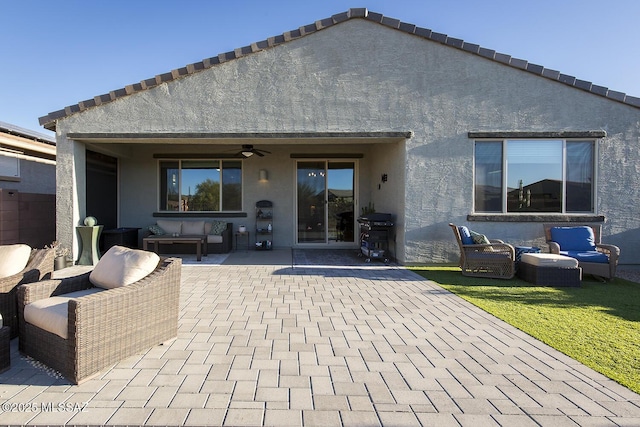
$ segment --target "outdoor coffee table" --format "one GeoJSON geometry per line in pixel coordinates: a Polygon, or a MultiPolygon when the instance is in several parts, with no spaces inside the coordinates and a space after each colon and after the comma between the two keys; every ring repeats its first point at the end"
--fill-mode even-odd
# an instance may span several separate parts
{"type": "Polygon", "coordinates": [[[159,236],[151,236],[143,238],[143,249],[148,251],[148,245],[153,244],[155,253],[159,253],[159,244],[189,243],[194,243],[196,246],[197,261],[201,261],[202,255],[207,256],[207,235],[183,235],[177,236],[161,235],[159,236]]]}

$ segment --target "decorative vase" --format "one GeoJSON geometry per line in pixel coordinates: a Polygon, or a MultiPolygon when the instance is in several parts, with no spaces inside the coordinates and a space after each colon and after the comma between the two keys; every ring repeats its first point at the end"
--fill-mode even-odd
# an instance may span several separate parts
{"type": "Polygon", "coordinates": [[[66,264],[67,262],[66,257],[62,256],[58,256],[54,258],[54,270],[60,270],[66,268],[66,264]]]}

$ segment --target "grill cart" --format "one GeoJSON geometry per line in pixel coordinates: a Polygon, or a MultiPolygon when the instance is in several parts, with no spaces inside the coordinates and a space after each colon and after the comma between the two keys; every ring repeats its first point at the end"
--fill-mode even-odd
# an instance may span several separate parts
{"type": "Polygon", "coordinates": [[[385,263],[389,263],[390,259],[389,248],[389,239],[391,231],[394,225],[392,219],[392,215],[387,213],[371,213],[360,217],[357,219],[360,228],[361,256],[364,255],[366,258],[365,262],[369,262],[373,259],[377,259],[384,260],[385,263]]]}

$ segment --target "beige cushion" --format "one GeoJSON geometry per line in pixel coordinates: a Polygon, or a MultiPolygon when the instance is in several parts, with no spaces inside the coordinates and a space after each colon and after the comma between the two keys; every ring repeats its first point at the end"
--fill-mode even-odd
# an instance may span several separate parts
{"type": "Polygon", "coordinates": [[[24,318],[26,322],[39,328],[55,334],[64,339],[68,339],[68,301],[72,299],[100,292],[105,290],[98,288],[90,288],[90,289],[79,291],[35,301],[24,308],[24,318]]]}
{"type": "Polygon", "coordinates": [[[102,257],[92,271],[89,278],[90,282],[95,286],[108,289],[129,285],[143,278],[152,272],[157,266],[160,260],[159,256],[154,252],[132,249],[117,245],[110,248],[102,257]]]}
{"type": "Polygon", "coordinates": [[[220,235],[213,235],[209,234],[208,236],[207,234],[207,243],[222,243],[223,241],[223,237],[220,235]]]}
{"type": "Polygon", "coordinates": [[[182,233],[180,234],[187,235],[204,235],[205,224],[204,220],[200,221],[186,221],[182,222],[182,233]]]}
{"type": "Polygon", "coordinates": [[[30,246],[23,244],[14,244],[12,245],[4,245],[0,246],[0,278],[8,277],[20,273],[26,266],[29,260],[31,250],[30,246]]]}
{"type": "Polygon", "coordinates": [[[524,253],[521,257],[521,262],[541,267],[571,268],[578,268],[578,262],[576,259],[562,255],[545,253],[524,253]]]}
{"type": "Polygon", "coordinates": [[[164,230],[165,234],[172,234],[176,233],[181,234],[182,232],[182,221],[172,220],[164,220],[158,219],[156,222],[159,227],[164,230]]]}

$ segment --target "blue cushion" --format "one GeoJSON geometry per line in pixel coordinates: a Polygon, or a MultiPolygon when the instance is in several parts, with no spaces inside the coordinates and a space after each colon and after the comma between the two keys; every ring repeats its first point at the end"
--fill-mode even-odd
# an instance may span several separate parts
{"type": "Polygon", "coordinates": [[[465,226],[458,226],[461,239],[463,245],[469,245],[474,244],[474,242],[471,236],[469,229],[465,226]]]}
{"type": "Polygon", "coordinates": [[[598,263],[608,263],[609,259],[606,254],[596,251],[560,251],[560,255],[568,256],[578,260],[579,262],[598,263]]]}
{"type": "Polygon", "coordinates": [[[551,227],[551,240],[559,244],[561,251],[576,251],[578,252],[591,251],[596,251],[595,238],[592,228],[587,226],[577,226],[573,227],[551,227]]]}

